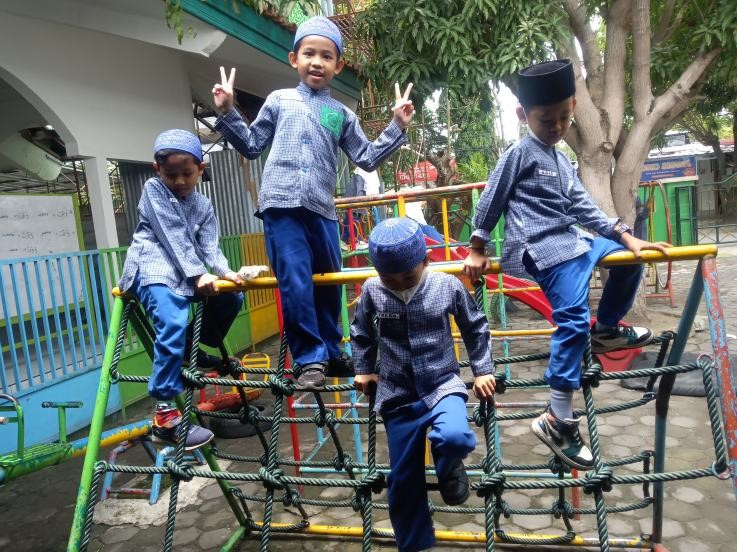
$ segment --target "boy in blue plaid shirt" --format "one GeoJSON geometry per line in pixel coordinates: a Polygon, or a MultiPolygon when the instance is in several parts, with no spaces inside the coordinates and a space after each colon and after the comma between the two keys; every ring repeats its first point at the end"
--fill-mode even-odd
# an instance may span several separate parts
{"type": "Polygon", "coordinates": [[[341,271],[341,257],[339,233],[333,197],[336,185],[337,151],[340,146],[353,163],[367,171],[372,171],[407,139],[405,131],[410,122],[414,111],[409,95],[412,85],[400,96],[398,83],[395,87],[396,102],[391,123],[373,143],[367,140],[354,113],[330,96],[329,82],[344,68],[341,34],[336,25],[324,17],[312,17],[298,27],[289,61],[302,80],[296,89],[277,90],[269,95],[255,120],[249,127],[233,108],[234,68],[227,79],[221,67],[221,82],[213,88],[214,102],[219,115],[215,126],[238,151],[249,159],[257,158],[270,145],[271,150],[264,168],[257,215],[263,219],[267,253],[278,281],[282,300],[284,326],[291,353],[295,362],[295,375],[299,384],[310,389],[324,386],[325,373],[352,375],[350,359],[339,349],[343,335],[338,325],[342,293],[340,286],[312,286],[312,274],[341,271]]]}
{"type": "Polygon", "coordinates": [[[450,322],[451,314],[460,330],[475,379],[473,389],[478,398],[492,401],[495,386],[489,329],[486,318],[458,279],[447,274],[426,270],[428,259],[424,236],[420,225],[408,218],[393,218],[380,222],[369,235],[369,256],[379,275],[364,283],[351,328],[356,387],[368,395],[376,392],[375,410],[383,416],[388,442],[391,471],[388,480],[389,513],[400,552],[413,552],[429,548],[435,543],[425,478],[425,439],[429,438],[441,495],[446,504],[457,505],[464,503],[470,493],[463,460],[474,448],[477,440],[467,421],[466,404],[467,394],[455,354],[450,322]],[[380,354],[380,374],[373,373],[380,354]]]}
{"type": "Polygon", "coordinates": [[[505,213],[505,237],[502,255],[502,267],[507,273],[534,277],[553,307],[552,317],[557,327],[551,339],[551,357],[544,377],[551,387],[551,406],[532,423],[533,432],[565,463],[582,471],[593,468],[593,459],[578,430],[579,418],[573,419],[573,392],[580,387],[581,363],[589,334],[593,353],[639,347],[652,341],[652,332],[646,328],[621,325],[620,321],[632,306],[641,280],[643,265],[612,266],[599,304],[596,324],[590,329],[589,282],[592,271],[600,259],[612,252],[626,248],[638,255],[643,248],[664,251],[669,244],[651,243],[634,237],[629,227],[617,218],[610,219],[593,202],[581,183],[569,159],[554,147],[568,131],[576,104],[574,71],[570,60],[557,60],[530,66],[518,74],[518,119],[528,124],[529,135],[505,152],[492,173],[480,199],[475,216],[470,252],[465,261],[464,271],[475,282],[488,267],[489,260],[483,252],[490,232],[505,213]],[[592,237],[578,225],[597,232],[602,237],[592,237]]]}
{"type": "MultiPolygon", "coordinates": [[[[229,268],[227,260],[219,249],[218,226],[212,204],[208,198],[194,190],[205,168],[200,141],[193,133],[178,128],[160,133],[154,144],[154,167],[159,175],[145,182],[138,208],[139,221],[127,253],[119,288],[135,295],[152,321],[156,333],[153,368],[148,387],[149,393],[158,400],[152,431],[155,439],[176,445],[181,414],[169,401],[184,390],[184,380],[180,369],[189,356],[187,349],[191,345],[192,329],[188,324],[190,305],[200,297],[205,301],[200,341],[215,348],[227,333],[242,305],[243,293],[225,293],[219,296],[214,282],[220,278],[243,284],[242,279],[229,268]]],[[[186,437],[185,451],[201,447],[213,438],[212,432],[199,426],[191,426],[186,437]]]]}

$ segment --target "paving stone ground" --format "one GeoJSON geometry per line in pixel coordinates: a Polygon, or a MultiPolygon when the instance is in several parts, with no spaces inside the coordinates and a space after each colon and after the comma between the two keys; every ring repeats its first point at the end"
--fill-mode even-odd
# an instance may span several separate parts
{"type": "MultiPolygon", "coordinates": [[[[65,550],[82,466],[82,459],[77,459],[12,481],[0,488],[0,550],[33,551],[65,550]]],[[[679,552],[737,552],[737,505],[731,484],[712,477],[666,484],[663,541],[668,550],[679,552]]],[[[219,550],[237,524],[218,488],[213,482],[199,482],[201,487],[177,515],[174,549],[183,552],[219,550]]],[[[704,398],[673,396],[670,405],[666,467],[669,471],[708,467],[715,458],[704,398]]],[[[599,426],[604,458],[618,458],[653,448],[654,403],[638,409],[599,417],[599,426]]],[[[111,552],[147,552],[161,549],[164,526],[144,524],[144,513],[127,517],[120,513],[95,524],[89,550],[111,552]]],[[[503,460],[509,463],[545,463],[548,451],[531,433],[528,421],[501,422],[503,460]]],[[[671,308],[665,299],[648,299],[649,324],[657,332],[675,328],[695,267],[695,262],[674,263],[674,283],[678,308],[671,308]]],[[[728,335],[737,336],[737,246],[721,247],[718,261],[722,303],[728,335]]],[[[351,552],[361,550],[360,540],[292,536],[274,538],[272,549],[287,551],[332,551],[351,552]]],[[[651,508],[609,516],[609,534],[614,537],[635,537],[651,531],[652,512],[651,508]]],[[[503,523],[507,533],[564,534],[561,522],[547,515],[513,515],[503,523]]],[[[350,509],[306,507],[312,524],[361,526],[361,518],[350,509]]],[[[483,532],[484,515],[435,514],[436,529],[483,532]]],[[[550,507],[556,495],[553,491],[525,490],[504,493],[511,508],[550,507]]],[[[605,382],[594,392],[597,406],[632,400],[641,396],[643,392],[625,389],[615,382],[605,382]]],[[[641,500],[644,492],[640,486],[617,486],[605,496],[609,505],[641,500]]],[[[219,445],[223,450],[253,455],[262,453],[258,441],[254,437],[240,440],[220,440],[219,445]]],[[[510,392],[499,401],[544,401],[548,397],[545,389],[510,392]]],[[[327,499],[351,498],[349,491],[333,488],[306,488],[305,496],[327,499]]],[[[708,328],[691,334],[687,351],[711,352],[708,328]]],[[[317,437],[313,427],[300,427],[301,454],[305,455],[314,450],[317,437]]],[[[542,363],[512,366],[514,377],[540,377],[544,368],[542,363]]],[[[595,518],[584,516],[573,524],[578,534],[588,537],[597,536],[595,518]]],[[[543,340],[510,343],[512,354],[538,350],[548,346],[543,340]]],[[[300,521],[294,509],[275,504],[275,521],[290,523],[300,521]]],[[[280,455],[290,459],[293,451],[286,427],[280,433],[280,455]]],[[[340,438],[355,458],[351,428],[341,425],[340,438]]],[[[126,463],[149,463],[141,451],[135,448],[122,459],[126,463]]],[[[332,459],[335,448],[328,441],[316,454],[314,459],[332,459]]],[[[376,527],[390,528],[386,511],[374,510],[376,527]]],[[[521,310],[510,317],[514,328],[527,323],[529,316],[521,310]]],[[[259,550],[259,542],[253,538],[240,542],[239,551],[259,550]]],[[[440,544],[439,550],[479,549],[480,545],[440,544]]],[[[263,493],[263,487],[256,484],[240,484],[244,492],[263,493]]],[[[128,419],[147,415],[150,405],[142,404],[128,419]]],[[[228,470],[254,471],[255,467],[232,464],[228,470]]],[[[593,500],[585,494],[581,499],[581,507],[593,507],[593,500]]],[[[480,462],[483,453],[480,446],[468,462],[480,462]]],[[[615,473],[634,473],[641,468],[616,468],[615,473]]],[[[377,461],[386,461],[386,448],[381,444],[377,461]]],[[[110,427],[123,423],[118,415],[107,420],[110,427]]],[[[377,543],[375,550],[392,550],[390,543],[377,543]]],[[[472,495],[470,505],[482,507],[481,499],[472,495]]],[[[255,518],[261,519],[262,508],[257,504],[253,509],[255,518]]],[[[379,443],[385,443],[383,428],[379,428],[379,443]]],[[[582,394],[577,394],[577,407],[583,407],[582,394]]],[[[734,337],[730,337],[731,350],[737,349],[734,337]]],[[[495,354],[500,355],[501,344],[495,343],[495,354]]],[[[440,497],[431,492],[431,500],[438,502],[440,497]]],[[[266,351],[274,351],[274,343],[269,343],[266,351]]],[[[699,316],[706,315],[703,304],[699,316]]],[[[328,473],[315,477],[333,477],[328,473]]],[[[383,493],[377,500],[385,501],[383,493]]]]}

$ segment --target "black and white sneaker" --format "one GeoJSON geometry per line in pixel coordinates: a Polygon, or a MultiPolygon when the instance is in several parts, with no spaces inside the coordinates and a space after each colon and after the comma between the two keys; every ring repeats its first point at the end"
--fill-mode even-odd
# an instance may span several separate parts
{"type": "Polygon", "coordinates": [[[583,471],[592,469],[594,465],[592,453],[581,437],[578,426],[581,418],[561,420],[554,416],[548,407],[545,412],[533,421],[531,427],[536,436],[547,445],[560,460],[569,466],[583,471]]]}
{"type": "Polygon", "coordinates": [[[649,328],[633,326],[620,325],[615,328],[601,331],[591,330],[591,348],[593,353],[602,353],[615,350],[639,348],[650,343],[653,339],[653,335],[649,328]]]}

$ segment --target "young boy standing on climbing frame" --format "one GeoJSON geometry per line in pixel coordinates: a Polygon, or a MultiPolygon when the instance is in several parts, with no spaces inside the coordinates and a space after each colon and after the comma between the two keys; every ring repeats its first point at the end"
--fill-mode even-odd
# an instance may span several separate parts
{"type": "Polygon", "coordinates": [[[545,377],[551,389],[551,402],[546,412],[532,422],[532,430],[562,461],[574,468],[585,470],[593,468],[593,459],[579,432],[579,418],[573,418],[573,392],[580,387],[581,364],[590,331],[593,353],[639,347],[652,341],[652,332],[646,328],[621,325],[620,321],[632,305],[641,281],[642,264],[611,267],[598,308],[596,324],[590,329],[589,284],[592,271],[600,259],[612,252],[626,248],[638,256],[643,248],[664,251],[668,244],[646,242],[633,236],[630,228],[617,218],[609,218],[593,202],[581,183],[568,157],[555,148],[569,128],[576,104],[574,70],[570,60],[555,60],[527,67],[518,74],[518,118],[529,126],[529,135],[505,152],[490,176],[476,210],[470,251],[464,263],[464,272],[475,282],[488,267],[489,260],[484,251],[489,235],[503,213],[505,217],[505,237],[502,255],[502,268],[506,273],[533,276],[553,307],[553,319],[557,327],[551,339],[551,354],[545,377]],[[579,226],[596,231],[602,237],[592,237],[579,226]]]}
{"type": "MultiPolygon", "coordinates": [[[[244,282],[229,266],[219,247],[217,222],[212,204],[208,198],[194,190],[204,169],[201,144],[196,135],[184,130],[175,129],[160,133],[154,144],[154,167],[159,175],[145,182],[138,208],[139,221],[127,253],[119,288],[135,295],[152,321],[155,331],[153,372],[148,385],[149,393],[158,400],[152,431],[155,438],[176,445],[181,414],[169,401],[184,390],[184,380],[180,369],[189,356],[188,350],[192,337],[192,325],[188,324],[190,305],[200,298],[205,302],[200,340],[205,345],[216,347],[227,333],[242,305],[243,293],[218,293],[215,281],[221,278],[237,283],[244,282]]],[[[186,438],[185,451],[201,447],[213,438],[212,432],[199,426],[191,426],[186,438]]]]}
{"type": "Polygon", "coordinates": [[[341,34],[336,25],[326,17],[312,17],[298,27],[289,61],[302,82],[294,89],[279,90],[269,94],[257,117],[249,127],[233,107],[234,68],[227,79],[221,67],[221,82],[213,88],[214,102],[219,115],[215,126],[238,151],[249,159],[255,159],[271,144],[271,150],[265,165],[259,195],[258,216],[263,219],[267,253],[278,281],[282,301],[284,326],[290,350],[295,362],[295,375],[299,384],[309,388],[318,388],[324,385],[326,373],[352,373],[350,360],[339,348],[343,336],[338,326],[341,301],[341,286],[313,286],[312,274],[341,271],[340,239],[333,197],[336,185],[337,151],[340,146],[353,163],[367,171],[372,171],[407,139],[405,131],[410,122],[414,111],[409,95],[412,84],[402,96],[395,84],[396,101],[391,123],[373,143],[367,140],[354,113],[331,96],[329,86],[334,76],[340,73],[344,66],[341,34]]]}
{"type": "Polygon", "coordinates": [[[388,480],[389,512],[399,551],[413,552],[429,548],[435,543],[425,478],[425,442],[428,429],[441,496],[446,504],[457,505],[464,503],[469,494],[469,483],[462,460],[474,449],[477,440],[467,421],[466,406],[467,394],[455,355],[450,320],[452,314],[460,330],[475,379],[473,389],[478,399],[492,400],[495,386],[489,329],[486,318],[458,279],[447,274],[426,270],[429,261],[423,232],[419,224],[409,218],[392,218],[381,222],[371,232],[368,242],[369,256],[379,275],[364,282],[351,329],[356,387],[368,395],[376,392],[375,410],[383,416],[388,442],[391,471],[388,480]],[[380,375],[374,374],[378,354],[380,357],[380,375]]]}

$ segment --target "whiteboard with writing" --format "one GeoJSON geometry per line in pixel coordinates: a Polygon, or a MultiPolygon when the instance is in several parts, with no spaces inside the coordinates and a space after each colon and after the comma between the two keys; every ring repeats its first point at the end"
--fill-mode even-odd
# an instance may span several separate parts
{"type": "Polygon", "coordinates": [[[0,258],[2,286],[1,292],[5,294],[8,312],[1,313],[7,318],[17,315],[19,310],[24,314],[53,306],[63,306],[81,298],[80,294],[83,270],[78,259],[47,259],[33,263],[29,258],[81,251],[78,218],[74,195],[50,195],[8,194],[0,196],[0,258]],[[7,259],[23,260],[19,262],[7,263],[7,259]]]}

